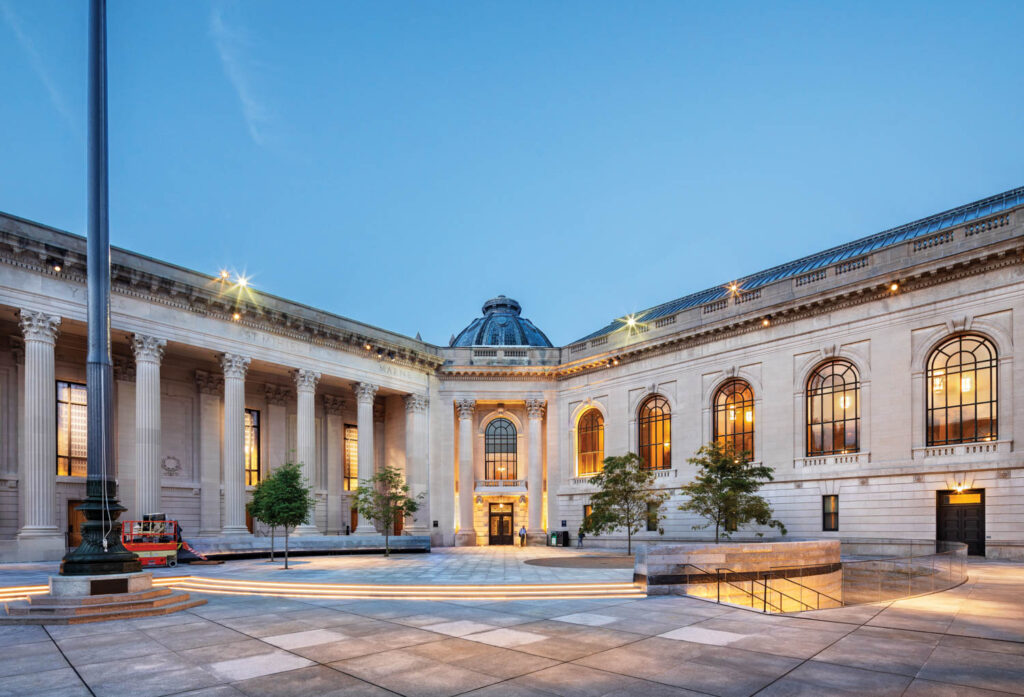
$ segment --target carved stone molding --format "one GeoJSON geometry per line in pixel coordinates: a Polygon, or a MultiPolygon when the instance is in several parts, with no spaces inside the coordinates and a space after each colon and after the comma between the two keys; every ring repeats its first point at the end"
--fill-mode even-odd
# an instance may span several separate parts
{"type": "Polygon", "coordinates": [[[417,412],[426,412],[428,400],[426,396],[417,394],[409,394],[404,397],[406,411],[410,413],[417,412]]]}
{"type": "Polygon", "coordinates": [[[475,409],[476,404],[474,400],[464,399],[456,402],[456,406],[458,410],[460,419],[472,419],[475,409]]]}
{"type": "Polygon", "coordinates": [[[136,366],[134,361],[130,358],[126,356],[113,356],[113,375],[115,380],[122,382],[135,382],[136,378],[136,366]]]}
{"type": "Polygon", "coordinates": [[[529,419],[538,419],[543,418],[546,407],[546,401],[541,399],[530,399],[526,401],[526,408],[529,419]]]}
{"type": "Polygon", "coordinates": [[[294,396],[294,392],[288,387],[274,384],[265,384],[265,398],[269,406],[270,405],[286,406],[294,396]]]}
{"type": "Polygon", "coordinates": [[[19,323],[25,340],[38,341],[54,344],[59,333],[60,317],[43,312],[22,309],[19,314],[19,323]]]}
{"type": "Polygon", "coordinates": [[[226,353],[221,356],[221,363],[225,378],[245,379],[246,374],[252,358],[235,354],[228,354],[226,353]]]}
{"type": "Polygon", "coordinates": [[[223,376],[210,373],[206,371],[195,370],[195,381],[198,392],[202,394],[207,394],[220,396],[223,395],[224,381],[223,376]]]}
{"type": "Polygon", "coordinates": [[[183,470],[181,462],[177,457],[171,456],[165,456],[161,463],[161,469],[166,476],[183,476],[183,470]]]}
{"type": "Polygon", "coordinates": [[[137,334],[133,334],[131,339],[136,362],[142,361],[146,361],[159,363],[164,355],[164,350],[167,343],[165,339],[149,336],[137,334]]]}
{"type": "Polygon", "coordinates": [[[353,390],[359,403],[372,403],[378,390],[378,386],[373,384],[363,382],[354,384],[353,390]]]}
{"type": "Polygon", "coordinates": [[[292,370],[292,376],[295,381],[298,391],[314,391],[321,377],[319,372],[303,369],[292,370]]]}
{"type": "Polygon", "coordinates": [[[323,395],[323,404],[325,412],[330,415],[340,415],[343,411],[347,402],[344,398],[333,395],[323,395]]]}

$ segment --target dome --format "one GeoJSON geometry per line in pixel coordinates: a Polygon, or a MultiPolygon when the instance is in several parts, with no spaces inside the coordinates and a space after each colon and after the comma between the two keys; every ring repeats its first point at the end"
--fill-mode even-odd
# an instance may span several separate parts
{"type": "Polygon", "coordinates": [[[482,309],[484,316],[473,321],[450,342],[451,346],[459,347],[482,346],[525,346],[552,347],[551,343],[542,331],[537,328],[530,320],[520,317],[521,307],[518,302],[502,294],[485,302],[482,309]]]}

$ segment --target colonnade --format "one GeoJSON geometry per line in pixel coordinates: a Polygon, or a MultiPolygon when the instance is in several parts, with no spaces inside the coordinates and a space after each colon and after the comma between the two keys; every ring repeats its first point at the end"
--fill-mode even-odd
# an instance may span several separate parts
{"type": "MultiPolygon", "coordinates": [[[[252,358],[227,352],[220,357],[221,376],[196,370],[196,385],[199,396],[198,478],[200,485],[200,535],[249,536],[246,524],[245,433],[245,381],[252,358]]],[[[22,308],[19,319],[24,341],[24,460],[22,469],[24,521],[18,538],[58,539],[63,547],[63,532],[59,527],[56,495],[57,429],[55,350],[61,317],[22,308]]],[[[161,405],[160,368],[167,340],[137,333],[130,338],[135,360],[134,457],[134,510],[146,513],[161,510],[161,405]]],[[[406,394],[406,478],[413,496],[420,496],[420,508],[407,528],[409,534],[429,534],[430,509],[428,500],[426,395],[406,394]]],[[[307,369],[292,370],[297,400],[296,458],[310,487],[315,480],[316,454],[315,397],[321,373],[307,369]]],[[[327,447],[332,465],[327,472],[328,535],[341,533],[342,446],[341,399],[327,395],[323,401],[333,442],[327,447]]],[[[374,400],[380,386],[361,381],[352,386],[357,401],[358,455],[358,478],[366,481],[374,476],[374,400]]],[[[319,535],[311,508],[307,521],[296,529],[295,534],[319,535]]],[[[371,523],[360,516],[355,535],[377,535],[371,523]]]]}

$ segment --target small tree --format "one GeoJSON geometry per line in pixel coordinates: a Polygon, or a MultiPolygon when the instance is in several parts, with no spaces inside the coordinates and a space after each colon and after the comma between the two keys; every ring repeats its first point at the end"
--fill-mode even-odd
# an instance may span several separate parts
{"type": "Polygon", "coordinates": [[[668,492],[656,489],[654,472],[645,467],[642,459],[633,452],[622,456],[613,456],[605,458],[602,471],[590,479],[590,483],[600,490],[591,496],[591,512],[584,521],[583,528],[584,532],[597,535],[605,531],[624,528],[627,534],[627,552],[631,554],[631,537],[649,524],[656,526],[662,521],[661,506],[669,496],[668,492]]]}
{"type": "Polygon", "coordinates": [[[364,480],[356,490],[354,506],[358,514],[377,524],[384,529],[386,557],[390,554],[389,541],[394,525],[397,520],[417,511],[422,494],[415,498],[409,497],[409,486],[405,483],[401,470],[388,466],[376,474],[369,480],[364,480]]]}
{"type": "MultiPolygon", "coordinates": [[[[713,442],[701,447],[688,462],[698,467],[697,477],[691,483],[682,487],[681,492],[689,496],[689,500],[679,506],[680,510],[693,512],[706,519],[707,523],[692,526],[694,530],[706,529],[713,523],[715,527],[715,544],[719,543],[720,537],[727,539],[742,526],[753,521],[760,525],[777,528],[784,536],[787,530],[782,523],[772,517],[773,511],[767,500],[756,494],[763,484],[773,480],[771,467],[751,463],[747,452],[736,452],[731,446],[713,442]]],[[[763,533],[757,532],[758,537],[763,537],[763,533]]]]}
{"type": "Polygon", "coordinates": [[[288,569],[289,536],[290,530],[306,521],[310,508],[315,503],[310,496],[310,488],[306,486],[300,465],[288,462],[280,466],[263,482],[261,499],[256,509],[262,513],[262,520],[270,526],[283,526],[285,534],[285,569],[288,569]]]}
{"type": "Polygon", "coordinates": [[[268,525],[270,529],[271,535],[270,562],[274,561],[276,525],[269,524],[267,520],[268,513],[265,512],[269,491],[266,478],[258,482],[253,493],[252,500],[246,504],[246,509],[249,515],[254,519],[268,525]]]}

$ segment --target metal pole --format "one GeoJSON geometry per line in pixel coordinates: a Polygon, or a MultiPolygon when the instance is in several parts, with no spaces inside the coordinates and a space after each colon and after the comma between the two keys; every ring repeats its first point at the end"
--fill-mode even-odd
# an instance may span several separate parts
{"type": "Polygon", "coordinates": [[[87,382],[87,498],[79,508],[87,519],[82,526],[82,544],[64,557],[61,566],[62,575],[92,575],[136,572],[141,570],[138,558],[122,546],[117,518],[124,509],[117,501],[113,468],[112,369],[110,346],[110,257],[108,215],[107,83],[106,62],[106,0],[90,0],[88,60],[88,223],[87,246],[88,348],[86,372],[87,382]]]}

